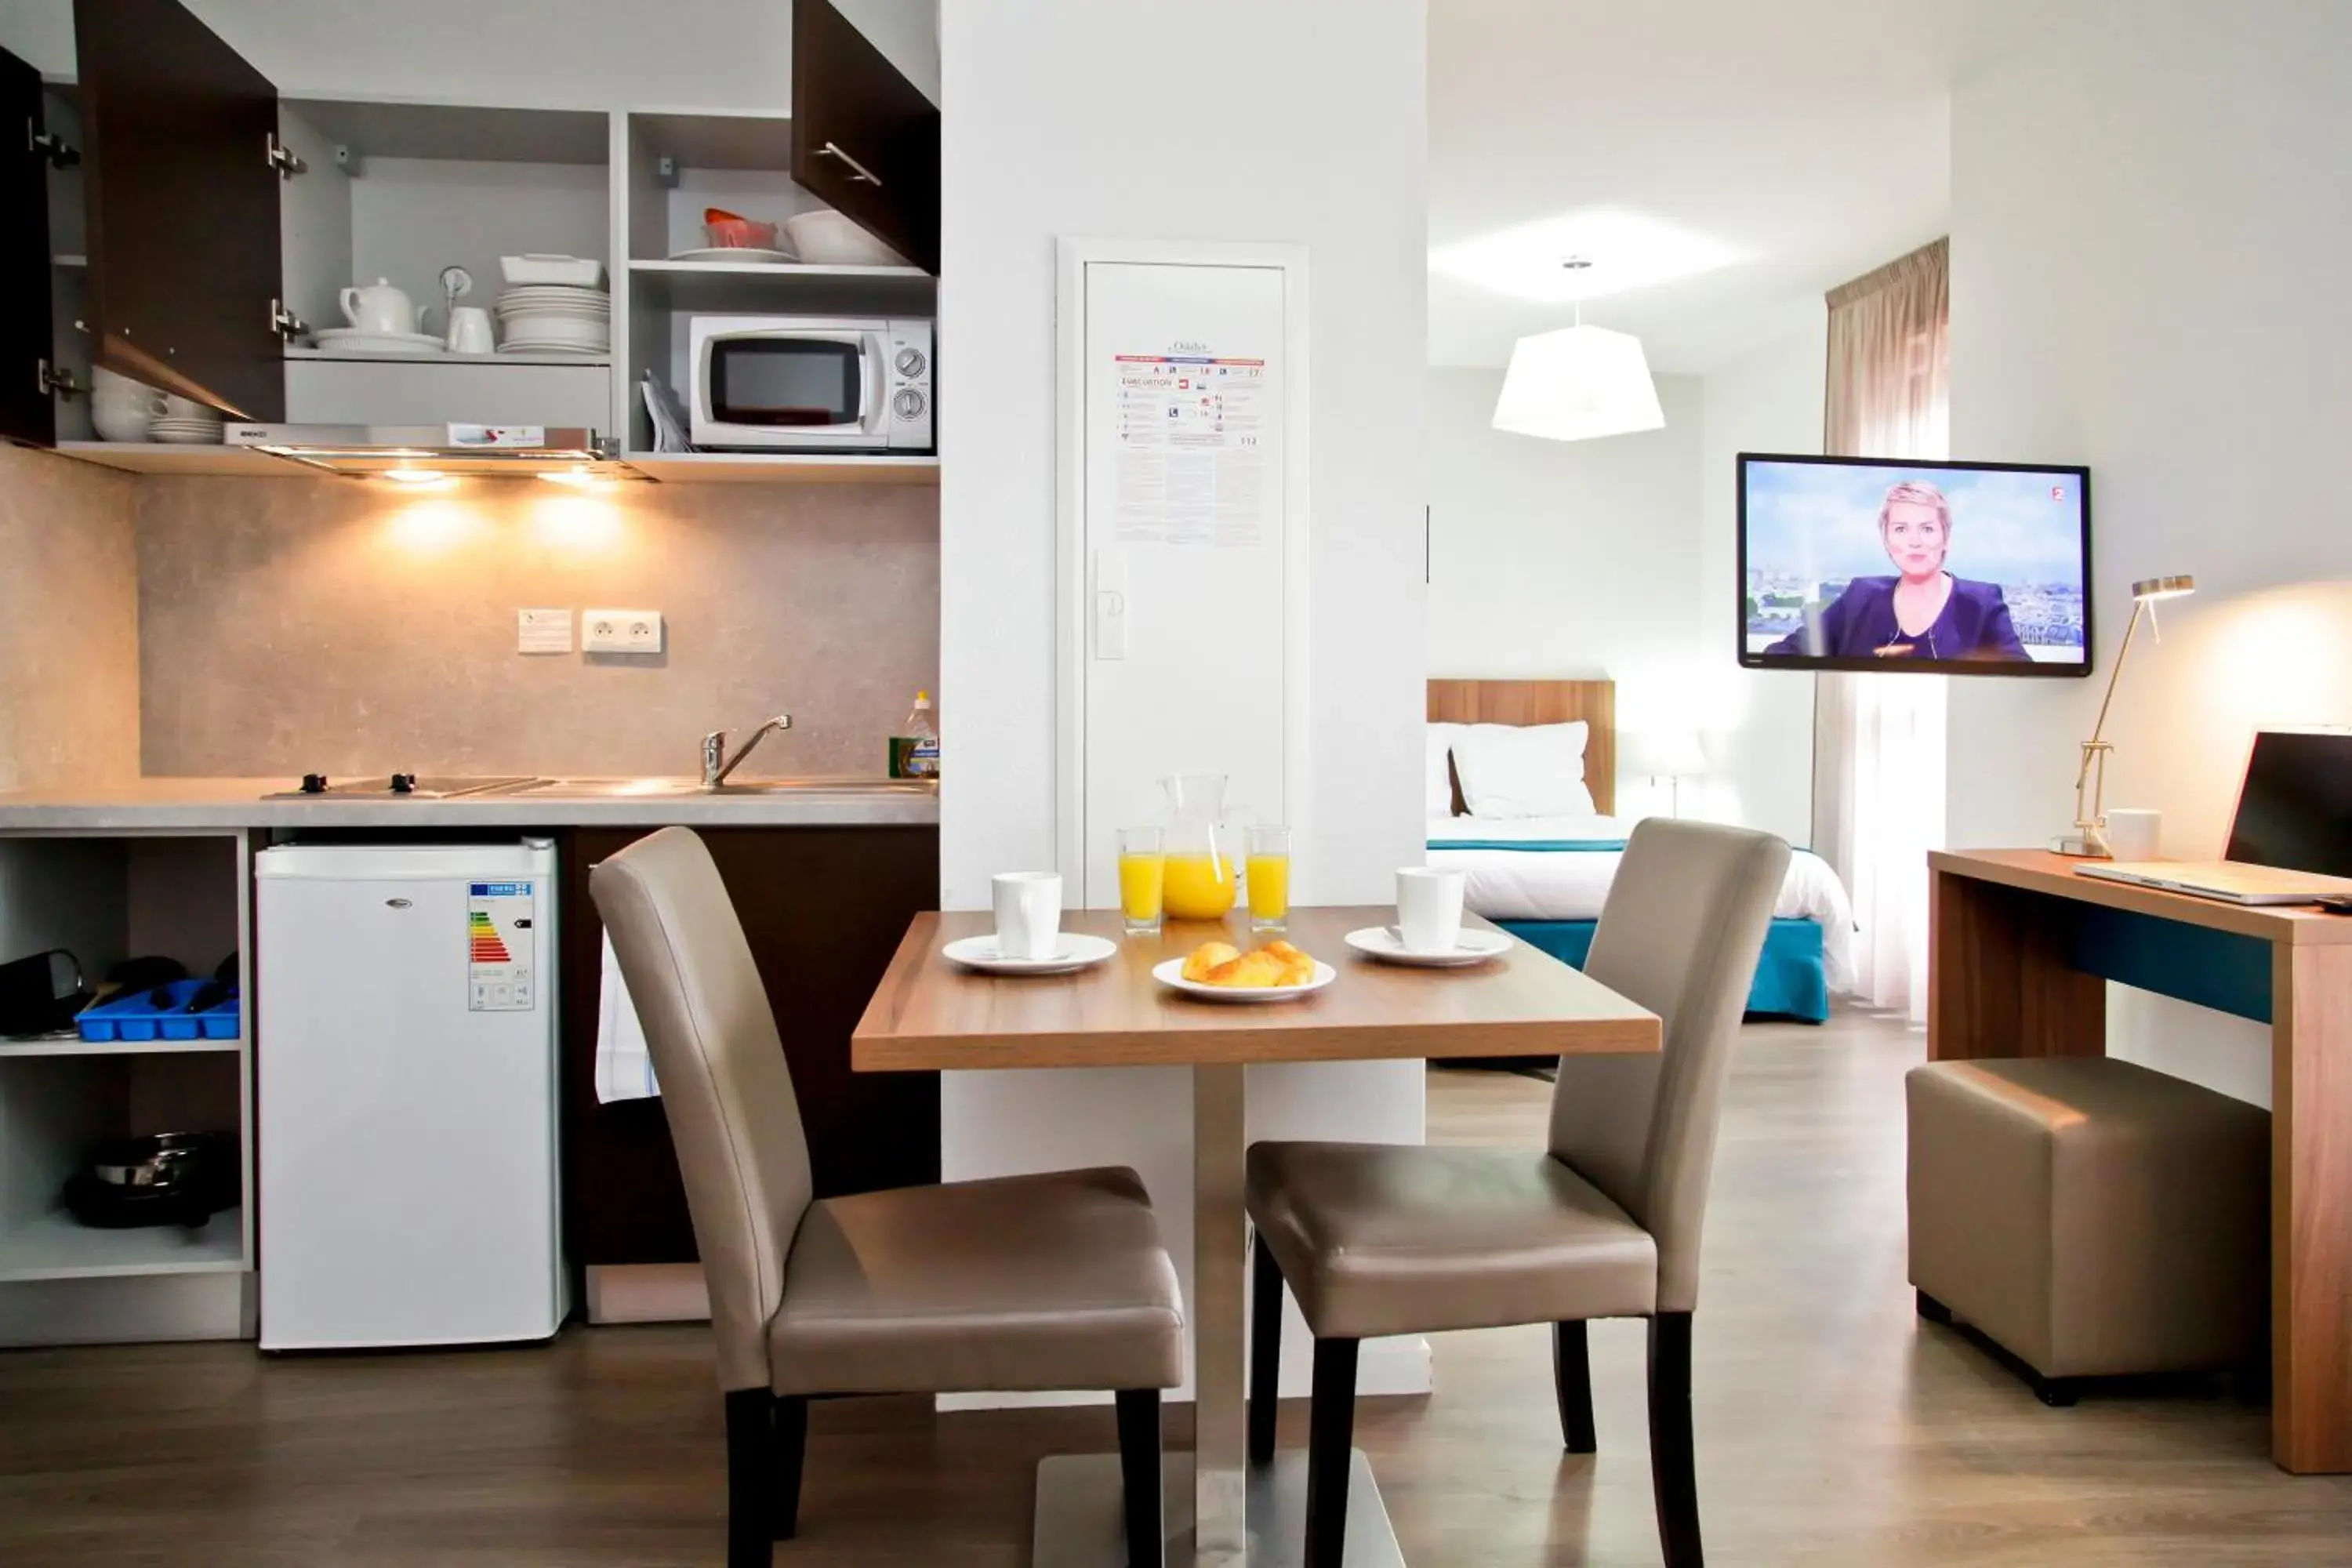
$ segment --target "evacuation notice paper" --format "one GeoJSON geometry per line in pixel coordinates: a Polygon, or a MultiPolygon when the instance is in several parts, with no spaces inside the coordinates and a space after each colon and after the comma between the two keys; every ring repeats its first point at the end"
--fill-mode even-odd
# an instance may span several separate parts
{"type": "Polygon", "coordinates": [[[1266,362],[1261,359],[1222,357],[1205,352],[1117,354],[1118,398],[1114,538],[1118,544],[1157,543],[1249,549],[1261,543],[1266,362]]]}

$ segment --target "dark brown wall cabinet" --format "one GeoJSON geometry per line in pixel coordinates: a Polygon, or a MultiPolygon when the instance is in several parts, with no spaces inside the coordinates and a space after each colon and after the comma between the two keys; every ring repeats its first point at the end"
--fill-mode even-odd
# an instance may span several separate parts
{"type": "Polygon", "coordinates": [[[278,174],[269,160],[278,127],[278,94],[274,86],[175,0],[78,0],[75,12],[83,123],[92,319],[99,364],[254,421],[284,418],[283,344],[271,325],[272,306],[281,290],[278,174]]]}
{"type": "MultiPolygon", "coordinates": [[[[810,1148],[815,1193],[822,1197],[938,1181],[940,1103],[937,1074],[853,1074],[849,1037],[915,913],[936,905],[939,836],[933,827],[701,829],[742,922],[775,1013],[810,1148]]],[[[600,1105],[593,1089],[603,930],[588,888],[592,866],[644,835],[635,829],[581,829],[563,835],[562,858],[562,1142],[566,1255],[577,1266],[684,1262],[698,1257],[662,1101],[656,1099],[600,1105]]]]}
{"type": "Polygon", "coordinates": [[[790,171],[793,180],[896,248],[913,264],[936,275],[940,266],[940,121],[938,109],[826,0],[794,0],[790,171]]]}
{"type": "Polygon", "coordinates": [[[0,50],[0,295],[8,304],[0,313],[0,438],[46,445],[55,440],[54,407],[50,392],[52,286],[47,184],[49,159],[46,151],[42,82],[37,69],[11,54],[0,50]]]}

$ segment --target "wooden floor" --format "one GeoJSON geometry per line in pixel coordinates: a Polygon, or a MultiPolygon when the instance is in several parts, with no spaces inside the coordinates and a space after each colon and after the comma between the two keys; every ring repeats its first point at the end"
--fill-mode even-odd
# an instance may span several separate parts
{"type": "MultiPolygon", "coordinates": [[[[2074,1410],[2047,1410],[1966,1341],[1916,1322],[1904,1282],[1900,1074],[1920,1056],[1919,1037],[1871,1018],[1843,1018],[1825,1027],[1754,1026],[1742,1046],[1714,1184],[1696,1349],[1698,1468],[1710,1556],[1719,1565],[2352,1564],[2352,1479],[2288,1479],[2268,1464],[2264,1417],[2218,1394],[2090,1398],[2074,1410]]],[[[721,1433],[705,1332],[665,1328],[570,1332],[552,1350],[265,1361],[246,1345],[0,1352],[0,1565],[211,1566],[712,1564],[720,1553],[721,1433]]],[[[1425,1400],[1368,1401],[1358,1428],[1414,1564],[1654,1564],[1637,1324],[1601,1324],[1592,1331],[1601,1453],[1578,1459],[1560,1453],[1541,1330],[1445,1336],[1436,1342],[1437,1394],[1425,1400]]],[[[823,1405],[814,1416],[803,1540],[778,1549],[778,1567],[1016,1565],[1024,1562],[1032,1468],[1042,1455],[1109,1448],[1108,1409],[933,1415],[920,1403],[877,1400],[823,1405]]],[[[1448,1142],[1538,1142],[1548,1089],[1527,1079],[1446,1071],[1432,1076],[1431,1136],[1448,1142]]],[[[1286,1442],[1303,1441],[1303,1409],[1286,1410],[1286,1442]]],[[[1186,1415],[1171,1412],[1171,1441],[1185,1441],[1186,1415]]]]}

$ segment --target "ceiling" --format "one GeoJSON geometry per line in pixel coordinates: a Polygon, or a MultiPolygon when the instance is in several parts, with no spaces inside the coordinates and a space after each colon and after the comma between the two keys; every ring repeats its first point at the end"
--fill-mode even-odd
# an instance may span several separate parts
{"type": "MultiPolygon", "coordinates": [[[[1949,94],[1952,82],[2031,38],[2072,0],[1430,0],[1430,244],[1433,248],[1566,213],[1603,209],[1662,221],[1727,245],[1742,258],[1699,274],[1590,300],[1587,321],[1640,335],[1657,371],[1699,374],[1818,320],[1823,290],[1944,234],[1949,207],[1949,94]]],[[[1429,359],[1435,364],[1501,366],[1518,335],[1569,324],[1572,307],[1515,300],[1432,272],[1429,359]]]]}

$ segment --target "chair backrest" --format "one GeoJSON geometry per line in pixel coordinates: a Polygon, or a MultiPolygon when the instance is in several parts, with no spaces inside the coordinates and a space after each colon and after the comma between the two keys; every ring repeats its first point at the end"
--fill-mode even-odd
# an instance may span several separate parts
{"type": "Polygon", "coordinates": [[[1729,1059],[1790,852],[1787,843],[1768,834],[1699,823],[1650,819],[1635,826],[1607,898],[1585,967],[1591,976],[1661,1016],[1664,1051],[1657,1057],[1563,1057],[1551,1106],[1549,1149],[1649,1229],[1658,1246],[1660,1311],[1690,1311],[1695,1305],[1704,1210],[1729,1059]]]}
{"type": "Polygon", "coordinates": [[[772,1009],[746,937],[709,850],[694,832],[670,826],[628,847],[594,868],[590,885],[649,1047],[679,1164],[710,1299],[721,1388],[771,1387],[766,1327],[782,1301],[788,1252],[813,1195],[810,1159],[791,1076],[772,1009]]]}

